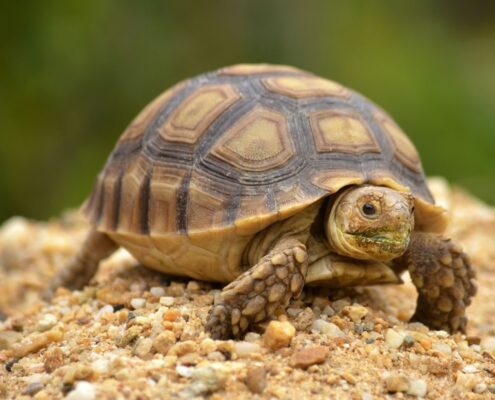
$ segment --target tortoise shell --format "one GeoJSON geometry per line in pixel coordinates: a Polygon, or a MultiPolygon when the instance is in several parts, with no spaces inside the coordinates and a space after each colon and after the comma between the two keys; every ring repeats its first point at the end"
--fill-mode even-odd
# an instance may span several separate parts
{"type": "Polygon", "coordinates": [[[128,249],[145,264],[164,271],[206,279],[231,280],[245,242],[255,234],[275,222],[291,216],[348,185],[370,183],[413,193],[419,208],[418,224],[424,230],[441,230],[445,224],[442,212],[436,207],[427,186],[418,153],[409,139],[387,113],[359,94],[337,83],[292,67],[260,64],[231,66],[181,82],[160,95],[137,116],[122,135],[97,180],[94,190],[85,205],[84,210],[91,223],[128,249]],[[210,271],[220,261],[226,261],[227,256],[231,269],[217,274],[210,271]],[[234,245],[234,253],[222,250],[234,245]]]}

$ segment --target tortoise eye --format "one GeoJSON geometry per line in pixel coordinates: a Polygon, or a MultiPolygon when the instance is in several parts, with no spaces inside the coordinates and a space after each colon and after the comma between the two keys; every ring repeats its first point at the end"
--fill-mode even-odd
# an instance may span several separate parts
{"type": "Polygon", "coordinates": [[[362,206],[362,210],[365,216],[375,216],[377,212],[377,211],[374,205],[370,203],[366,203],[362,206]]]}

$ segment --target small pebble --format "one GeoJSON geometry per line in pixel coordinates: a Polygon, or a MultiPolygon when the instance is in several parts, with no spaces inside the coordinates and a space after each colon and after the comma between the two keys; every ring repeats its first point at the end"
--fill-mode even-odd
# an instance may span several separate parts
{"type": "Polygon", "coordinates": [[[472,365],[467,365],[463,367],[462,372],[465,373],[470,374],[479,372],[478,368],[476,366],[472,365]]]}
{"type": "Polygon", "coordinates": [[[344,337],[345,335],[343,331],[336,325],[330,322],[325,321],[321,319],[318,319],[313,322],[312,329],[325,335],[330,338],[344,337]]]}
{"type": "Polygon", "coordinates": [[[488,391],[491,393],[495,394],[495,384],[491,384],[487,386],[488,391]]]}
{"type": "Polygon", "coordinates": [[[402,392],[406,392],[409,388],[409,382],[408,378],[402,375],[391,375],[386,378],[385,383],[386,383],[387,391],[393,393],[402,392]]]}
{"type": "Polygon", "coordinates": [[[106,314],[107,313],[112,313],[114,312],[114,308],[112,305],[106,304],[108,305],[103,306],[97,313],[95,317],[96,320],[100,319],[102,315],[106,314]]]}
{"type": "Polygon", "coordinates": [[[154,287],[150,288],[150,292],[153,296],[160,297],[164,296],[166,293],[163,287],[157,286],[158,287],[154,287]]]}
{"type": "Polygon", "coordinates": [[[133,298],[130,302],[131,306],[135,309],[143,308],[145,306],[146,302],[147,301],[143,298],[133,298]]]}
{"type": "Polygon", "coordinates": [[[23,396],[24,395],[33,396],[41,390],[43,389],[44,385],[40,382],[34,382],[30,384],[22,391],[23,396]]]}
{"type": "Polygon", "coordinates": [[[168,352],[176,342],[176,338],[174,333],[170,331],[166,330],[162,332],[153,340],[153,348],[158,352],[164,355],[166,355],[168,352]]]}
{"type": "Polygon", "coordinates": [[[142,358],[149,354],[153,346],[153,340],[150,338],[142,338],[137,341],[137,342],[133,350],[133,354],[137,356],[142,358]]]}
{"type": "Polygon", "coordinates": [[[465,391],[470,391],[479,383],[480,383],[478,378],[477,375],[473,374],[458,373],[455,385],[458,388],[465,391]]]}
{"type": "Polygon", "coordinates": [[[166,296],[162,296],[164,297],[160,297],[160,301],[159,301],[161,305],[167,306],[171,306],[173,305],[175,301],[174,297],[166,296]]]}
{"type": "Polygon", "coordinates": [[[484,393],[487,389],[487,385],[484,383],[478,383],[478,384],[474,386],[473,391],[474,392],[478,394],[484,393]]]}
{"type": "Polygon", "coordinates": [[[323,315],[328,316],[326,317],[330,317],[336,314],[333,308],[329,305],[328,305],[324,307],[321,313],[323,315]]]}
{"type": "Polygon", "coordinates": [[[271,321],[265,331],[263,338],[263,342],[266,347],[275,350],[285,347],[289,346],[293,337],[295,336],[296,331],[293,325],[288,321],[271,321]]]}
{"type": "Polygon", "coordinates": [[[75,389],[68,393],[65,399],[68,400],[94,400],[96,397],[94,385],[86,381],[77,382],[75,389]]]}
{"type": "Polygon", "coordinates": [[[318,364],[322,364],[325,360],[329,352],[329,348],[325,346],[319,346],[315,347],[310,347],[294,352],[290,360],[290,366],[305,369],[313,365],[318,364]]]}
{"type": "Polygon", "coordinates": [[[432,349],[441,353],[446,354],[451,354],[452,352],[452,350],[450,346],[446,343],[438,342],[434,342],[432,345],[432,349]]]}
{"type": "Polygon", "coordinates": [[[266,379],[267,372],[264,366],[248,366],[245,382],[246,385],[251,392],[257,394],[261,394],[265,389],[267,384],[266,379]]]}
{"type": "Polygon", "coordinates": [[[42,318],[38,323],[38,330],[42,332],[49,330],[55,326],[57,324],[58,320],[56,316],[52,314],[45,314],[42,318]]]}
{"type": "Polygon", "coordinates": [[[346,307],[351,305],[350,301],[349,301],[345,299],[339,299],[341,300],[334,301],[331,306],[335,311],[335,312],[339,313],[341,311],[346,307]]]}
{"type": "Polygon", "coordinates": [[[244,341],[239,341],[234,343],[234,352],[237,356],[241,358],[244,357],[248,357],[254,354],[259,354],[262,350],[261,346],[255,343],[252,343],[244,341]]]}
{"type": "Polygon", "coordinates": [[[176,370],[177,374],[183,377],[189,378],[193,376],[192,375],[194,367],[190,367],[183,365],[179,364],[176,366],[176,370]]]}
{"type": "Polygon", "coordinates": [[[484,338],[481,342],[481,348],[486,351],[489,352],[495,352],[495,337],[491,336],[490,337],[484,338]]]}
{"type": "Polygon", "coordinates": [[[385,341],[387,345],[391,348],[399,348],[402,344],[404,340],[404,336],[399,333],[393,329],[387,329],[385,336],[385,341]]]}
{"type": "Polygon", "coordinates": [[[426,396],[427,392],[427,383],[425,380],[421,379],[410,379],[409,382],[409,386],[407,390],[408,395],[416,396],[422,398],[426,396]]]}
{"type": "Polygon", "coordinates": [[[354,322],[359,322],[367,315],[368,311],[368,309],[359,304],[352,304],[354,305],[344,307],[342,311],[342,314],[347,316],[354,322]]]}
{"type": "Polygon", "coordinates": [[[225,372],[222,370],[217,369],[210,366],[206,366],[193,369],[191,377],[193,381],[179,392],[179,397],[187,399],[195,398],[201,396],[207,395],[222,389],[224,387],[227,376],[225,372]]]}

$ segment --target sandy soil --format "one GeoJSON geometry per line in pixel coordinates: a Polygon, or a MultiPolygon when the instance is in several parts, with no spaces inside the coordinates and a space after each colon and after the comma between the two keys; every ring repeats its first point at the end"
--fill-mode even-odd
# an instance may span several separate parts
{"type": "Polygon", "coordinates": [[[139,265],[122,249],[104,263],[93,284],[79,292],[60,291],[50,304],[40,301],[39,293],[56,269],[61,268],[79,246],[88,227],[74,212],[45,223],[15,217],[4,223],[0,232],[0,398],[75,399],[188,399],[193,398],[226,399],[380,399],[384,398],[473,399],[495,399],[495,211],[462,191],[450,188],[441,180],[430,180],[431,186],[438,200],[450,210],[453,220],[448,234],[462,243],[478,270],[479,292],[468,312],[469,318],[468,336],[431,330],[420,324],[407,322],[414,309],[416,292],[405,276],[406,284],[333,291],[309,290],[275,321],[258,325],[242,342],[211,340],[204,331],[204,322],[221,287],[201,282],[182,280],[151,271],[139,265]]]}

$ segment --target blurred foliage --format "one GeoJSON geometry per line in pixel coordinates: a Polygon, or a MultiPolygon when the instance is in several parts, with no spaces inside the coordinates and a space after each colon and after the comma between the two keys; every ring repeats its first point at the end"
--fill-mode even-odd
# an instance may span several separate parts
{"type": "Polygon", "coordinates": [[[385,1],[274,0],[175,1],[87,0],[3,2],[0,14],[0,122],[0,221],[15,213],[43,219],[82,202],[118,136],[135,114],[150,100],[173,83],[190,76],[222,66],[242,62],[268,62],[294,65],[338,81],[363,93],[389,111],[416,143],[428,175],[440,174],[468,188],[486,200],[495,201],[495,2],[448,0],[385,1]]]}

